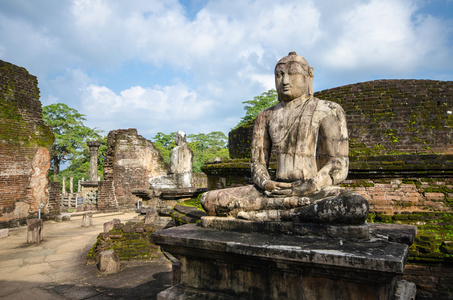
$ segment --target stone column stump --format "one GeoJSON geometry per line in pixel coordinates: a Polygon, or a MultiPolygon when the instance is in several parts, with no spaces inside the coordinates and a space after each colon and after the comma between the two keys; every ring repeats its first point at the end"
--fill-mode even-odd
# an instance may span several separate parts
{"type": "Polygon", "coordinates": [[[92,213],[86,213],[83,215],[81,227],[89,227],[93,226],[92,219],[92,213]]]}
{"type": "Polygon", "coordinates": [[[27,222],[27,243],[30,244],[38,244],[43,241],[43,236],[42,231],[43,227],[43,223],[42,219],[28,219],[27,222]]]}
{"type": "Polygon", "coordinates": [[[113,249],[109,249],[111,250],[106,250],[101,252],[99,256],[99,260],[98,267],[99,271],[103,274],[110,274],[117,273],[119,270],[120,272],[121,264],[118,257],[116,253],[113,249]]]}

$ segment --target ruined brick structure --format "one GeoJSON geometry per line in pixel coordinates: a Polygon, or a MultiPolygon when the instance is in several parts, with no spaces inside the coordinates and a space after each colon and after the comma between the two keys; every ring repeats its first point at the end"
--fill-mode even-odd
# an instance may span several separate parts
{"type": "Polygon", "coordinates": [[[50,165],[50,152],[53,142],[53,134],[50,128],[44,124],[42,117],[42,110],[37,83],[37,78],[31,74],[25,69],[0,60],[0,222],[1,226],[9,226],[13,222],[23,222],[28,218],[36,216],[41,202],[46,206],[48,197],[47,191],[49,182],[47,176],[50,165]]]}
{"type": "Polygon", "coordinates": [[[139,135],[136,129],[120,129],[111,131],[108,133],[108,147],[106,157],[104,164],[104,179],[107,181],[113,181],[116,198],[118,204],[120,208],[133,208],[139,198],[130,193],[133,189],[142,188],[149,188],[149,178],[167,174],[167,166],[159,152],[150,141],[139,135]]]}

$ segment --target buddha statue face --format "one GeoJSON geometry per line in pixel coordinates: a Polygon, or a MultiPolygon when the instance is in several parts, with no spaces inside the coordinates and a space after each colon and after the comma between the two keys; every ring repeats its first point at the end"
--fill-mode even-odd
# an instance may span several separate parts
{"type": "Polygon", "coordinates": [[[311,96],[313,92],[312,84],[313,80],[313,68],[309,66],[305,59],[293,52],[292,51],[289,55],[281,59],[277,64],[275,70],[275,80],[277,92],[279,97],[279,101],[283,101],[288,102],[293,100],[302,96],[311,96]]]}

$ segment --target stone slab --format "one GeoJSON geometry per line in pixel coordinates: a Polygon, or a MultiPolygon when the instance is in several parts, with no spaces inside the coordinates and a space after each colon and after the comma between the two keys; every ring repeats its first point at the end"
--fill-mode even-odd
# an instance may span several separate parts
{"type": "Polygon", "coordinates": [[[9,229],[0,229],[0,238],[4,238],[8,237],[9,233],[9,229]]]}
{"type": "Polygon", "coordinates": [[[210,255],[213,257],[220,253],[225,256],[240,256],[245,257],[249,260],[256,259],[257,263],[271,259],[290,264],[309,265],[315,264],[335,268],[344,268],[360,270],[402,274],[408,255],[408,245],[391,242],[386,240],[374,239],[360,242],[329,238],[319,238],[283,235],[272,235],[226,231],[222,231],[200,227],[194,224],[188,224],[156,232],[152,236],[153,241],[172,254],[210,255]]]}
{"type": "Polygon", "coordinates": [[[159,299],[228,299],[232,297],[238,299],[391,299],[395,293],[398,275],[402,274],[408,254],[408,245],[392,242],[384,238],[373,238],[357,241],[327,237],[311,237],[294,235],[253,233],[229,231],[223,231],[189,224],[157,232],[152,235],[152,240],[164,250],[180,258],[182,263],[180,279],[181,283],[161,294],[159,299]]]}
{"type": "Polygon", "coordinates": [[[272,234],[294,235],[312,237],[324,237],[339,238],[351,240],[368,239],[369,235],[369,228],[368,224],[358,225],[335,225],[308,223],[281,222],[263,221],[251,221],[232,218],[206,216],[201,218],[201,226],[204,228],[208,228],[225,231],[229,231],[249,233],[253,232],[257,233],[272,234]]]}
{"type": "Polygon", "coordinates": [[[239,297],[205,291],[200,291],[202,290],[195,289],[188,287],[184,287],[180,285],[175,285],[170,288],[165,290],[161,292],[157,295],[157,300],[181,299],[188,300],[201,300],[199,299],[208,300],[212,299],[219,300],[246,300],[246,298],[239,297]]]}
{"type": "Polygon", "coordinates": [[[403,243],[408,245],[412,245],[415,240],[417,233],[417,227],[414,225],[390,224],[371,223],[370,226],[370,231],[373,236],[377,237],[381,237],[386,239],[391,242],[403,243]]]}
{"type": "Polygon", "coordinates": [[[200,194],[207,191],[207,189],[205,188],[182,188],[178,189],[160,189],[161,195],[159,196],[163,199],[172,199],[189,198],[187,197],[193,198],[197,197],[200,194]]]}

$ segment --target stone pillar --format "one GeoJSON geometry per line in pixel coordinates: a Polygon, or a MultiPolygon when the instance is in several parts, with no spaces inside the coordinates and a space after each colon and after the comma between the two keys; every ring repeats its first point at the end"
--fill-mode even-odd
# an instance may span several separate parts
{"type": "Polygon", "coordinates": [[[70,177],[70,192],[68,198],[68,207],[71,207],[71,200],[73,196],[73,177],[70,177]]]}
{"type": "Polygon", "coordinates": [[[98,181],[98,172],[97,168],[98,164],[98,150],[101,144],[99,141],[88,141],[87,144],[89,146],[90,150],[90,181],[98,181]]]}
{"type": "Polygon", "coordinates": [[[27,243],[32,244],[36,243],[40,243],[43,239],[42,231],[43,227],[43,223],[42,219],[28,219],[27,222],[27,243]]]}
{"type": "Polygon", "coordinates": [[[66,191],[65,187],[66,177],[63,177],[62,180],[62,194],[63,196],[66,195],[66,191]]]}
{"type": "Polygon", "coordinates": [[[87,212],[86,214],[85,212],[82,218],[81,228],[82,227],[91,227],[93,226],[92,219],[92,214],[91,212],[87,212]]]}

